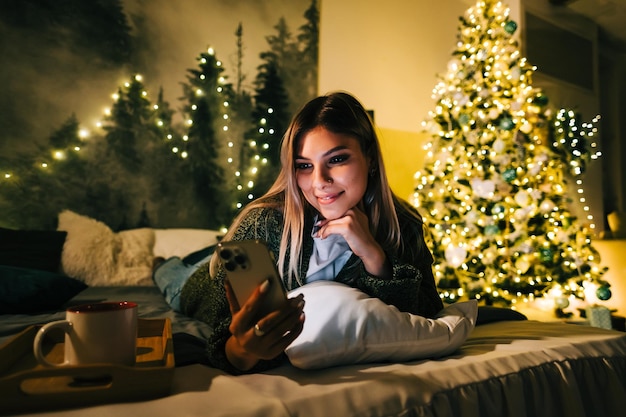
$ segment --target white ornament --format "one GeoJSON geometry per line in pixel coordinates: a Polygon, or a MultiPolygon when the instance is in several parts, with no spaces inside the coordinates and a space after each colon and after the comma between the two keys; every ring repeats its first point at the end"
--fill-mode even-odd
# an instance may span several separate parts
{"type": "Polygon", "coordinates": [[[528,134],[531,132],[533,127],[532,127],[531,123],[525,122],[524,122],[520,128],[520,129],[523,133],[528,134]]]}
{"type": "Polygon", "coordinates": [[[505,142],[500,138],[499,138],[495,140],[493,144],[493,148],[495,152],[500,153],[505,149],[505,142]]]}
{"type": "Polygon", "coordinates": [[[455,245],[451,244],[446,248],[445,252],[445,256],[446,260],[452,268],[457,268],[462,265],[465,260],[467,256],[467,250],[461,245],[455,245]]]}
{"type": "Polygon", "coordinates": [[[526,191],[523,190],[518,192],[515,196],[515,200],[520,207],[527,207],[530,201],[531,201],[530,196],[526,191]]]}
{"type": "Polygon", "coordinates": [[[540,209],[542,213],[547,213],[553,211],[556,206],[556,204],[552,201],[549,199],[547,199],[543,201],[540,206],[540,209]]]}
{"type": "Polygon", "coordinates": [[[472,189],[475,195],[479,197],[488,199],[493,197],[495,190],[495,183],[490,180],[481,180],[476,178],[471,180],[471,185],[472,189]]]}
{"type": "Polygon", "coordinates": [[[542,165],[538,163],[532,163],[529,169],[529,173],[534,176],[535,175],[537,175],[540,171],[542,167],[542,165]]]}
{"type": "Polygon", "coordinates": [[[518,101],[515,100],[510,103],[510,109],[513,111],[519,111],[522,107],[522,103],[521,103],[518,101]]]}
{"type": "Polygon", "coordinates": [[[464,218],[466,223],[469,224],[475,224],[476,222],[479,218],[479,214],[476,210],[472,210],[468,212],[467,212],[464,218]]]}
{"type": "Polygon", "coordinates": [[[528,219],[529,218],[531,213],[533,212],[534,208],[533,206],[525,206],[515,211],[514,218],[519,221],[523,221],[528,219]]]}

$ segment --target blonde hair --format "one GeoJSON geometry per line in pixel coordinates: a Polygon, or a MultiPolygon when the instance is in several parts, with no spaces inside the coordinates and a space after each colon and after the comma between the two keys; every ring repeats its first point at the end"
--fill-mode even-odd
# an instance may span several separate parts
{"type": "Polygon", "coordinates": [[[313,215],[314,211],[304,197],[297,184],[294,162],[299,143],[309,131],[317,127],[322,127],[334,133],[350,135],[358,140],[361,150],[370,161],[368,184],[360,206],[369,219],[370,231],[384,250],[394,254],[404,251],[398,218],[396,209],[417,218],[421,223],[421,217],[415,212],[410,210],[393,193],[389,186],[378,139],[372,120],[359,101],[348,93],[342,92],[335,92],[311,100],[294,116],[282,140],[280,153],[281,169],[274,183],[265,194],[247,205],[234,220],[223,240],[230,240],[238,226],[251,210],[266,207],[275,208],[282,211],[284,221],[279,252],[278,263],[280,272],[287,271],[289,286],[295,279],[301,286],[304,278],[299,276],[299,269],[302,259],[305,218],[305,212],[313,215]],[[288,265],[284,265],[288,258],[288,265]]]}

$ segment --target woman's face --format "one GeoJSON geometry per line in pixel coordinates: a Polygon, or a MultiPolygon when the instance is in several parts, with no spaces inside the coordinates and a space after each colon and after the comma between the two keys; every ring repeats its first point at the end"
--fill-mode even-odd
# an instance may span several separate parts
{"type": "Polygon", "coordinates": [[[362,152],[357,139],[349,135],[332,133],[321,126],[310,131],[302,138],[296,151],[295,168],[297,183],[307,201],[326,219],[332,220],[341,217],[350,209],[358,205],[366,190],[368,179],[369,160],[362,152]]]}

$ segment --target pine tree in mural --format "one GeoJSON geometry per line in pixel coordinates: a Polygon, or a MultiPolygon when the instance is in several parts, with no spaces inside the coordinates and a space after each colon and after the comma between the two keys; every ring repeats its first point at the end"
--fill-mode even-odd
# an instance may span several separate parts
{"type": "Polygon", "coordinates": [[[204,216],[207,222],[206,226],[215,229],[223,226],[229,222],[232,208],[228,191],[235,188],[235,172],[234,155],[230,154],[234,147],[229,132],[229,111],[230,101],[233,95],[232,87],[222,74],[224,70],[213,49],[209,48],[198,57],[199,69],[188,69],[187,83],[183,84],[184,97],[186,104],[184,110],[187,128],[186,138],[187,142],[186,157],[197,202],[199,215],[204,216]]]}
{"type": "Polygon", "coordinates": [[[169,103],[164,99],[164,93],[162,87],[153,106],[153,112],[149,123],[157,128],[159,132],[159,138],[146,150],[148,157],[144,162],[144,171],[149,178],[148,198],[143,200],[144,204],[138,223],[138,227],[147,219],[161,227],[184,226],[193,226],[196,220],[194,215],[188,212],[186,208],[194,197],[192,190],[181,184],[188,184],[190,176],[186,162],[186,143],[181,132],[180,126],[173,124],[174,111],[170,107],[169,103]]]}
{"type": "Polygon", "coordinates": [[[463,296],[483,300],[488,304],[514,305],[540,297],[553,300],[555,309],[563,310],[574,300],[606,300],[611,296],[609,284],[601,279],[605,269],[599,265],[599,256],[590,243],[594,225],[576,218],[570,211],[567,192],[581,176],[589,160],[598,155],[592,153],[594,125],[581,123],[576,114],[570,111],[552,111],[546,96],[532,85],[533,68],[520,53],[513,35],[518,25],[508,17],[508,8],[497,0],[478,1],[461,19],[457,45],[447,70],[433,91],[437,106],[425,123],[425,128],[432,136],[424,169],[416,174],[415,204],[419,206],[432,234],[431,248],[435,258],[434,268],[439,287],[448,302],[463,296]]]}
{"type": "Polygon", "coordinates": [[[118,89],[115,100],[110,112],[105,118],[103,128],[106,133],[105,137],[109,151],[107,156],[118,159],[130,173],[139,171],[143,160],[143,152],[147,143],[155,141],[157,136],[155,126],[149,123],[153,113],[150,101],[147,97],[147,93],[141,76],[137,75],[118,89]]]}
{"type": "Polygon", "coordinates": [[[91,163],[85,179],[85,191],[89,201],[83,210],[84,214],[89,215],[106,223],[115,230],[135,227],[144,204],[151,199],[152,184],[157,178],[153,171],[154,150],[162,141],[161,131],[155,121],[155,111],[144,85],[142,76],[137,74],[124,83],[113,96],[114,101],[110,109],[106,112],[102,125],[104,136],[103,141],[94,136],[85,148],[85,158],[91,163]]]}
{"type": "Polygon", "coordinates": [[[231,207],[233,208],[232,215],[236,215],[237,211],[243,206],[243,202],[247,200],[246,196],[249,191],[249,187],[243,182],[252,180],[250,172],[251,159],[250,144],[246,137],[254,125],[252,120],[253,100],[251,93],[243,88],[243,84],[247,77],[242,70],[244,59],[244,27],[240,22],[235,32],[236,40],[236,62],[235,89],[230,107],[231,111],[230,117],[231,123],[230,133],[233,140],[234,145],[231,150],[231,156],[233,159],[233,167],[235,170],[235,182],[229,195],[233,197],[231,207]]]}
{"type": "Polygon", "coordinates": [[[297,36],[298,48],[298,59],[293,63],[297,65],[294,71],[298,76],[289,87],[290,99],[293,104],[290,112],[295,113],[305,103],[317,95],[318,64],[319,52],[319,12],[317,0],[312,0],[309,8],[305,11],[304,15],[306,22],[299,28],[299,32],[297,36]]]}
{"type": "Polygon", "coordinates": [[[252,110],[252,128],[245,136],[246,140],[241,155],[241,176],[238,188],[239,198],[237,207],[241,207],[266,191],[273,182],[280,168],[279,152],[280,142],[292,115],[306,102],[315,96],[317,92],[318,42],[319,30],[319,11],[317,7],[317,0],[313,0],[304,14],[306,22],[300,27],[296,39],[292,36],[286,20],[281,18],[274,27],[276,33],[267,37],[269,50],[259,54],[263,62],[259,67],[255,82],[254,106],[252,110]]]}
{"type": "Polygon", "coordinates": [[[252,111],[252,117],[253,127],[246,136],[246,143],[243,150],[243,158],[247,164],[242,171],[240,192],[242,196],[240,206],[259,196],[269,189],[280,168],[280,142],[289,122],[288,103],[287,93],[282,79],[279,75],[277,56],[271,52],[265,52],[260,55],[264,62],[258,67],[259,71],[255,80],[255,86],[254,105],[252,111]]]}

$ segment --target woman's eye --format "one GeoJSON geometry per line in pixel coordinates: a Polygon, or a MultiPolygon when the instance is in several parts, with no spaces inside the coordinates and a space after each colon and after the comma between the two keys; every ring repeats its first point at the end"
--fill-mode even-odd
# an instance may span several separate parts
{"type": "Polygon", "coordinates": [[[296,161],[295,165],[295,169],[298,170],[303,170],[311,167],[311,165],[310,163],[306,163],[302,162],[303,163],[297,163],[296,161]]]}
{"type": "Polygon", "coordinates": [[[338,156],[333,156],[333,157],[329,159],[329,163],[334,164],[345,162],[349,157],[348,155],[336,155],[338,156]]]}

